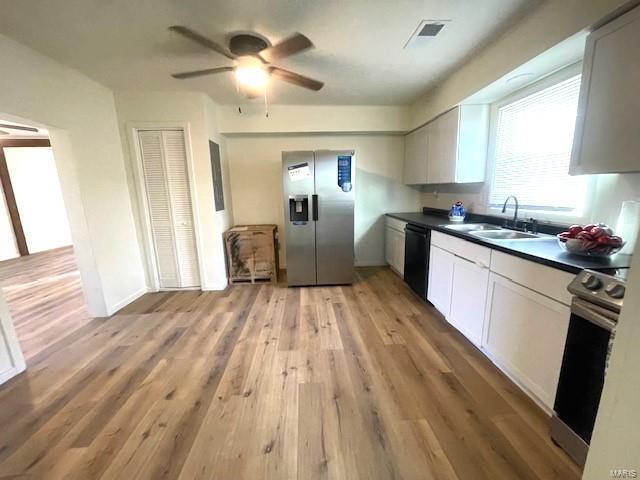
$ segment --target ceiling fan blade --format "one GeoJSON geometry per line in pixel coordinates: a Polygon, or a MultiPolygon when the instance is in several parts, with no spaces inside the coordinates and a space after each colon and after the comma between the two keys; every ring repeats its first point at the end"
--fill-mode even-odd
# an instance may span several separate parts
{"type": "Polygon", "coordinates": [[[204,36],[184,26],[176,25],[169,27],[169,30],[179,34],[200,44],[232,60],[236,59],[236,57],[224,47],[204,36]]]}
{"type": "Polygon", "coordinates": [[[11,133],[1,130],[0,131],[0,135],[8,135],[11,133]]]}
{"type": "Polygon", "coordinates": [[[312,90],[317,91],[321,89],[324,85],[324,83],[287,70],[277,67],[269,67],[270,74],[276,78],[295,85],[312,90]]]}
{"type": "Polygon", "coordinates": [[[38,132],[38,129],[34,127],[21,126],[17,125],[7,124],[0,123],[0,127],[4,128],[8,128],[10,129],[26,131],[33,132],[38,132]]]}
{"type": "Polygon", "coordinates": [[[305,36],[299,33],[296,33],[277,44],[267,48],[259,52],[259,57],[268,62],[273,62],[314,47],[313,43],[305,36]]]}
{"type": "Polygon", "coordinates": [[[202,76],[232,71],[236,68],[234,67],[216,67],[218,68],[213,68],[201,70],[172,74],[172,77],[179,79],[187,79],[202,76]]]}

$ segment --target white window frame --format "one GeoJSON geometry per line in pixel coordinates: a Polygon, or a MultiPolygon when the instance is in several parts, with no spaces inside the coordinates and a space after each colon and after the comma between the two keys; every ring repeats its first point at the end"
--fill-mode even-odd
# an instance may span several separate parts
{"type": "MultiPolygon", "coordinates": [[[[496,161],[496,143],[499,109],[509,104],[559,83],[582,73],[582,61],[562,69],[495,102],[491,106],[487,164],[486,185],[483,191],[482,202],[487,214],[502,216],[508,219],[513,217],[513,202],[509,203],[507,211],[502,215],[500,207],[489,206],[489,201],[496,161]]],[[[579,216],[560,212],[520,209],[518,213],[520,221],[532,217],[539,220],[557,223],[588,223],[593,206],[592,201],[594,192],[596,188],[596,176],[588,176],[587,193],[583,210],[579,216]]]]}

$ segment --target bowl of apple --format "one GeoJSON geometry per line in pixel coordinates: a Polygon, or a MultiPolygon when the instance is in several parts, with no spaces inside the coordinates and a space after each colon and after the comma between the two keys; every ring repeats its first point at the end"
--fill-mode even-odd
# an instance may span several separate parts
{"type": "Polygon", "coordinates": [[[578,225],[573,225],[567,230],[557,235],[558,242],[560,247],[569,253],[576,255],[603,258],[608,258],[621,250],[625,243],[621,237],[615,235],[612,229],[608,225],[601,223],[582,226],[578,225]]]}

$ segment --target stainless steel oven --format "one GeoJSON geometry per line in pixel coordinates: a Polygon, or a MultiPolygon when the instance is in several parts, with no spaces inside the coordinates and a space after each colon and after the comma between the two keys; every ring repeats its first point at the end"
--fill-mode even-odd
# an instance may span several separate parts
{"type": "Polygon", "coordinates": [[[593,271],[583,270],[571,283],[568,288],[573,295],[570,320],[556,396],[550,430],[552,439],[561,447],[580,465],[584,465],[600,401],[609,356],[615,335],[615,331],[625,292],[625,279],[593,271]]]}

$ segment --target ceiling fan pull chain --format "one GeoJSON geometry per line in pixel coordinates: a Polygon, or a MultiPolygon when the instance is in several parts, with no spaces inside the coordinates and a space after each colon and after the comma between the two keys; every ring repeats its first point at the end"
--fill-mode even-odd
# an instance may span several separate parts
{"type": "Polygon", "coordinates": [[[267,94],[268,87],[269,86],[265,85],[264,92],[265,111],[265,117],[268,118],[269,118],[268,102],[268,92],[267,94]]]}

